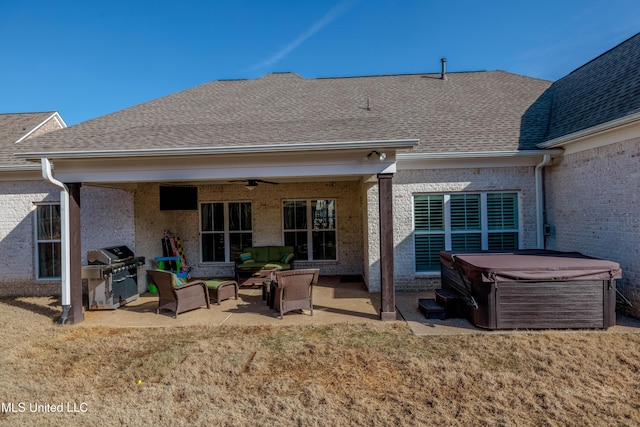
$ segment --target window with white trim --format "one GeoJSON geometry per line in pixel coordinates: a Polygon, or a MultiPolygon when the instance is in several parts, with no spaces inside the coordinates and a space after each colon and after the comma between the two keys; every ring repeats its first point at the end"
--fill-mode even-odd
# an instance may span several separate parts
{"type": "Polygon", "coordinates": [[[37,279],[61,279],[61,227],[60,206],[57,202],[56,204],[37,204],[35,212],[36,217],[35,224],[36,271],[37,279]]]}
{"type": "Polygon", "coordinates": [[[519,248],[519,208],[518,193],[512,192],[504,193],[463,193],[441,194],[423,194],[414,196],[414,240],[416,272],[436,272],[440,270],[439,255],[440,250],[513,250],[519,248]]]}
{"type": "Polygon", "coordinates": [[[244,248],[252,246],[252,209],[251,202],[213,202],[200,204],[200,236],[201,262],[229,262],[239,257],[244,248]]]}
{"type": "Polygon", "coordinates": [[[319,199],[317,200],[292,200],[283,202],[283,228],[285,245],[294,247],[296,260],[337,260],[336,201],[332,199],[319,199]]]}

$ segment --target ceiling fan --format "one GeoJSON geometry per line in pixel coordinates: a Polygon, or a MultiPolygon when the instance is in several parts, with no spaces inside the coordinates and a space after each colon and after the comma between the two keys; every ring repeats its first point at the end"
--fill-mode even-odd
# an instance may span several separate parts
{"type": "Polygon", "coordinates": [[[246,183],[245,186],[247,189],[252,190],[258,186],[258,183],[263,183],[275,185],[277,185],[280,183],[275,182],[258,179],[248,179],[244,180],[233,180],[228,182],[242,182],[246,183]]]}

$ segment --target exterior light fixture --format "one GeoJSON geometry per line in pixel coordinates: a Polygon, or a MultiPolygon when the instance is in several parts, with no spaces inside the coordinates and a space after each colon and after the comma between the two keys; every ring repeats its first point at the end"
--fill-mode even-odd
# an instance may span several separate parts
{"type": "Polygon", "coordinates": [[[251,190],[255,189],[258,185],[257,181],[255,180],[248,180],[246,185],[245,188],[249,190],[251,190]]]}
{"type": "Polygon", "coordinates": [[[368,154],[363,157],[363,161],[368,162],[370,158],[373,154],[376,154],[378,156],[379,160],[379,161],[383,161],[386,159],[387,155],[387,154],[383,152],[381,153],[375,150],[368,153],[368,154]]]}

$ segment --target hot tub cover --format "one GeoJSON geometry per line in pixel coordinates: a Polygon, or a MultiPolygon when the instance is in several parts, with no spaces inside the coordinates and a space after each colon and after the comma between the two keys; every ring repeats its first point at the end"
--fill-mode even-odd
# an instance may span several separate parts
{"type": "Polygon", "coordinates": [[[441,263],[449,268],[455,269],[471,280],[479,280],[483,282],[499,282],[523,280],[554,281],[587,280],[610,280],[622,278],[621,266],[615,262],[586,256],[577,252],[563,252],[543,250],[520,250],[509,252],[463,252],[441,251],[440,256],[441,263]]]}

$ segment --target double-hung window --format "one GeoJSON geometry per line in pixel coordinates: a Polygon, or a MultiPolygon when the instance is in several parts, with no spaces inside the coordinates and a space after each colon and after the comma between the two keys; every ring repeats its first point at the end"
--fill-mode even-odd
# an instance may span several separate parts
{"type": "Polygon", "coordinates": [[[253,237],[252,228],[252,207],[250,202],[214,202],[200,204],[200,228],[201,262],[229,262],[237,258],[244,248],[252,246],[253,237]]]}
{"type": "Polygon", "coordinates": [[[332,199],[319,199],[317,200],[302,200],[284,201],[283,208],[284,245],[294,246],[296,260],[337,260],[336,201],[332,199]]]}
{"type": "Polygon", "coordinates": [[[518,201],[518,193],[511,192],[507,193],[467,193],[414,195],[414,230],[415,264],[416,272],[432,272],[439,271],[439,251],[444,250],[513,250],[519,248],[518,201]]]}
{"type": "Polygon", "coordinates": [[[35,232],[36,262],[36,269],[37,279],[59,279],[61,276],[61,229],[60,204],[40,204],[36,206],[35,232]]]}

